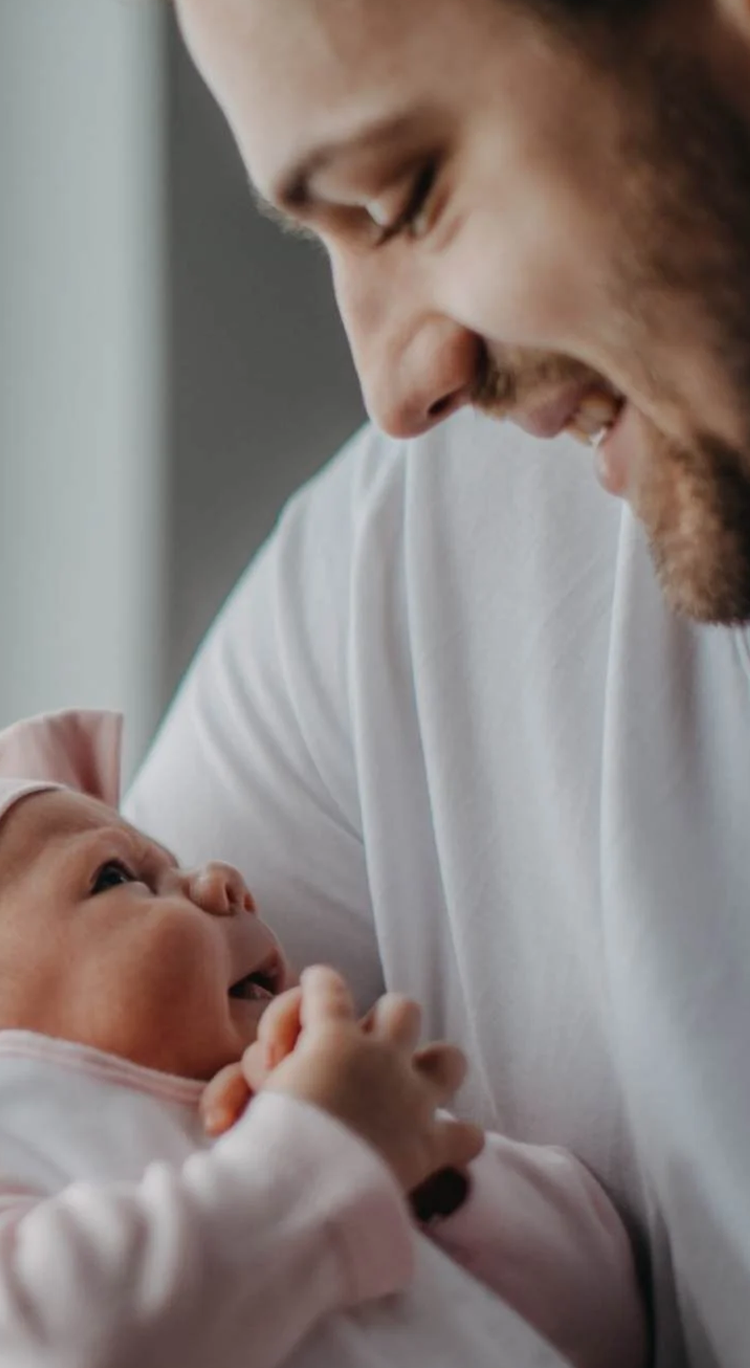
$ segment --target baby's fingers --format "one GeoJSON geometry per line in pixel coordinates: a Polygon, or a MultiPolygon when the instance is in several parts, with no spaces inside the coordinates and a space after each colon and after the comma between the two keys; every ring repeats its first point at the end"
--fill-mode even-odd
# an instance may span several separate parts
{"type": "Polygon", "coordinates": [[[417,1004],[405,996],[395,993],[387,993],[378,1000],[363,1023],[365,1033],[377,1035],[410,1052],[414,1050],[419,1038],[421,1022],[421,1010],[417,1004]]]}
{"type": "Polygon", "coordinates": [[[207,1134],[213,1137],[220,1135],[235,1124],[244,1111],[251,1096],[251,1091],[243,1074],[241,1063],[234,1063],[225,1067],[208,1083],[201,1096],[199,1109],[204,1128],[207,1134]]]}
{"type": "Polygon", "coordinates": [[[352,996],[344,979],[332,968],[325,966],[312,966],[304,970],[301,976],[301,988],[302,998],[301,1013],[302,1027],[307,1028],[328,1025],[338,1021],[355,1022],[355,1011],[352,996]]]}
{"type": "Polygon", "coordinates": [[[295,1047],[302,1027],[301,1021],[302,987],[294,987],[281,994],[270,1003],[263,1014],[259,1023],[257,1040],[263,1048],[267,1069],[272,1069],[291,1053],[295,1047]]]}
{"type": "Polygon", "coordinates": [[[467,1061],[462,1051],[457,1047],[441,1042],[430,1044],[415,1052],[413,1059],[414,1068],[434,1086],[437,1097],[437,1105],[442,1105],[449,1101],[464,1081],[467,1070],[467,1061]]]}
{"type": "Polygon", "coordinates": [[[485,1137],[483,1130],[475,1125],[450,1119],[438,1119],[435,1124],[435,1169],[450,1168],[464,1169],[484,1149],[485,1137]]]}
{"type": "Polygon", "coordinates": [[[256,1039],[244,1052],[241,1063],[242,1072],[252,1092],[258,1092],[264,1087],[274,1069],[294,1051],[301,1029],[300,1015],[301,993],[300,988],[293,988],[282,994],[268,1005],[260,1020],[256,1039]]]}

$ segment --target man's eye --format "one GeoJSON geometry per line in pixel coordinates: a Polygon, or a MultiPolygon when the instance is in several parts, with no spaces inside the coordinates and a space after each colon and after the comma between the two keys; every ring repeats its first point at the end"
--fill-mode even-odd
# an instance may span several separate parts
{"type": "Polygon", "coordinates": [[[97,895],[116,887],[126,884],[137,882],[135,875],[122,863],[116,860],[110,860],[101,866],[95,876],[91,890],[92,895],[97,895]]]}
{"type": "Polygon", "coordinates": [[[377,246],[381,246],[393,239],[405,233],[416,239],[422,236],[426,230],[425,209],[437,177],[437,161],[431,160],[424,165],[415,177],[408,200],[402,211],[392,223],[381,227],[377,240],[377,246]]]}

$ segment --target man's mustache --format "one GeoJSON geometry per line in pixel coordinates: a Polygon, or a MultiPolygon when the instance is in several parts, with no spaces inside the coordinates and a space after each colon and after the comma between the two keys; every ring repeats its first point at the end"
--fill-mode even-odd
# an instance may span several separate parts
{"type": "Polygon", "coordinates": [[[518,409],[526,409],[564,388],[573,384],[601,386],[603,382],[600,375],[586,364],[561,354],[530,349],[510,348],[503,349],[502,356],[494,356],[486,346],[480,359],[479,371],[473,397],[473,404],[478,410],[494,418],[503,418],[518,409]]]}

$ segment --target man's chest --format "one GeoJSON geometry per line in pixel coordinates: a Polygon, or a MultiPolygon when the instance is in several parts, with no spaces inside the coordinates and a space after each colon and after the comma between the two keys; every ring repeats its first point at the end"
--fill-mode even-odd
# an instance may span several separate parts
{"type": "Polygon", "coordinates": [[[391,785],[364,835],[386,982],[426,1004],[425,1032],[459,1039],[473,1068],[460,1107],[484,1123],[525,1139],[565,1144],[588,1162],[650,1232],[666,1308],[672,1265],[696,1364],[739,1365],[750,1330],[738,1308],[750,1302],[750,1176],[746,1140],[750,1127],[750,1090],[745,1085],[750,1037],[750,674],[746,643],[741,633],[697,631],[668,617],[640,537],[632,525],[624,529],[610,578],[572,597],[565,578],[547,594],[547,611],[536,627],[488,635],[470,622],[444,640],[439,613],[427,614],[414,671],[415,702],[390,744],[404,759],[404,783],[391,785]]]}

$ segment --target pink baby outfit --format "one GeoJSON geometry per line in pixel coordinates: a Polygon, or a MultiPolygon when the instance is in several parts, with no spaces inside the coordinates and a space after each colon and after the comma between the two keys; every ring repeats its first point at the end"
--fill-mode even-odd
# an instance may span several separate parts
{"type": "MultiPolygon", "coordinates": [[[[327,1115],[290,1097],[261,1093],[231,1131],[212,1144],[203,1135],[196,1110],[202,1084],[165,1075],[86,1047],[21,1031],[0,1031],[0,1363],[95,1368],[271,1368],[285,1362],[297,1368],[455,1368],[512,1368],[519,1362],[551,1368],[565,1360],[582,1368],[641,1368],[645,1355],[644,1326],[627,1236],[610,1202],[584,1167],[565,1151],[522,1145],[493,1135],[471,1170],[470,1197],[456,1213],[422,1234],[412,1226],[407,1205],[386,1166],[369,1147],[327,1115]]],[[[0,736],[0,816],[32,789],[71,785],[114,804],[118,777],[119,720],[102,714],[68,714],[21,725],[0,736]]]]}

